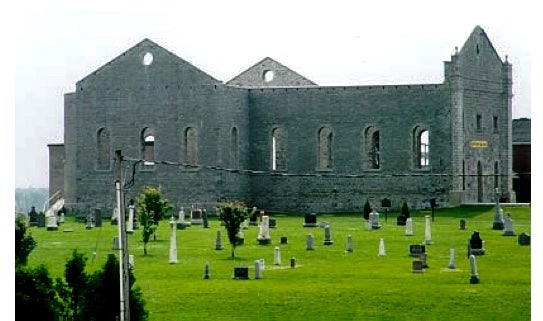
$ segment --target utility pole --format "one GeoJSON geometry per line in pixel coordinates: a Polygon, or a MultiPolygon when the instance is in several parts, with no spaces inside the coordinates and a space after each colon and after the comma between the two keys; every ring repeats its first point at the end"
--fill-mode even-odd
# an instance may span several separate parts
{"type": "Polygon", "coordinates": [[[124,195],[122,180],[122,155],[121,150],[115,150],[115,182],[117,206],[119,234],[119,238],[120,284],[120,321],[130,321],[129,296],[129,282],[128,259],[128,248],[125,227],[125,218],[124,195]]]}

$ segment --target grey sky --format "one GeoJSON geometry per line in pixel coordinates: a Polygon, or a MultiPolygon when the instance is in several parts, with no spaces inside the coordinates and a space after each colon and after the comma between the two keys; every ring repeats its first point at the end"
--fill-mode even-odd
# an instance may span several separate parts
{"type": "Polygon", "coordinates": [[[377,1],[370,3],[363,1],[278,1],[196,1],[192,4],[170,4],[164,1],[128,2],[96,1],[82,6],[75,1],[20,6],[13,22],[15,37],[15,147],[15,187],[48,187],[48,156],[47,143],[63,143],[63,94],[74,91],[76,82],[111,60],[143,39],[148,38],[216,78],[225,82],[268,55],[320,85],[345,85],[438,83],[443,80],[443,61],[449,60],[455,46],[461,47],[475,26],[480,25],[486,32],[502,60],[507,54],[513,66],[514,81],[513,118],[531,117],[530,60],[530,19],[521,19],[526,8],[518,9],[499,4],[490,5],[476,1],[377,1]]]}

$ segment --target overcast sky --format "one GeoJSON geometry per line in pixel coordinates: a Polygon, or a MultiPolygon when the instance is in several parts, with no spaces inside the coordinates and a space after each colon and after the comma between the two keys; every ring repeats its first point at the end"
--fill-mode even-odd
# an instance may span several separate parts
{"type": "Polygon", "coordinates": [[[525,18],[529,8],[518,6],[513,8],[495,2],[473,1],[327,1],[323,3],[316,1],[197,1],[193,4],[173,5],[156,0],[143,2],[111,2],[94,1],[81,6],[78,1],[37,3],[31,6],[19,5],[13,19],[14,50],[15,187],[48,187],[48,143],[63,143],[63,94],[74,91],[76,82],[108,62],[143,39],[148,38],[216,78],[226,82],[267,55],[321,85],[349,85],[439,83],[443,81],[443,61],[449,60],[455,46],[461,47],[475,26],[479,25],[485,30],[502,60],[506,54],[513,67],[513,118],[531,117],[530,19],[525,18]]]}

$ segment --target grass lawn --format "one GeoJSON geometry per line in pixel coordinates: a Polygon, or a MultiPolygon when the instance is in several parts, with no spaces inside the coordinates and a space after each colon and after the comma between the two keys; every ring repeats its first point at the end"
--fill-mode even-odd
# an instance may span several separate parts
{"type": "MultiPolygon", "coordinates": [[[[270,230],[272,245],[259,245],[257,241],[258,227],[252,225],[245,232],[245,244],[236,249],[236,259],[232,261],[225,230],[216,218],[209,219],[211,228],[205,229],[200,225],[177,231],[178,264],[169,264],[169,225],[166,220],[161,223],[157,232],[158,240],[148,242],[148,255],[144,256],[140,230],[129,236],[130,253],[135,256],[135,285],[141,288],[151,320],[415,320],[531,320],[531,246],[518,246],[518,237],[502,237],[502,231],[492,230],[494,209],[490,207],[464,207],[437,210],[431,226],[432,245],[426,245],[428,269],[420,274],[410,272],[413,259],[408,254],[410,244],[422,244],[425,237],[425,215],[430,215],[430,211],[412,212],[414,236],[405,236],[405,226],[396,226],[396,213],[389,213],[387,222],[381,212],[382,229],[367,231],[364,227],[362,215],[318,215],[318,222],[329,221],[334,245],[323,246],[324,228],[302,228],[303,216],[275,215],[278,227],[270,230]],[[466,256],[467,241],[474,230],[479,230],[487,254],[476,257],[480,284],[470,284],[469,261],[466,256]],[[233,270],[237,266],[249,267],[249,280],[232,280],[233,270]],[[254,280],[254,260],[264,258],[266,265],[262,279],[254,280]],[[456,247],[456,270],[448,269],[450,247],[456,247]],[[306,238],[309,232],[315,236],[315,251],[306,251],[306,238]],[[277,245],[281,248],[282,266],[274,266],[274,249],[277,245]],[[224,250],[215,250],[216,232],[222,230],[224,250]],[[353,235],[354,251],[350,253],[345,251],[347,235],[353,235]],[[203,279],[205,262],[210,262],[211,280],[203,279]],[[386,256],[378,256],[380,238],[385,242],[386,256]],[[466,230],[459,230],[459,218],[466,218],[466,230]],[[290,268],[290,257],[297,259],[297,268],[290,268]],[[279,244],[282,236],[288,237],[288,244],[279,244]]],[[[70,216],[57,232],[34,227],[29,230],[38,245],[29,258],[29,265],[45,264],[53,277],[63,276],[65,263],[75,248],[88,257],[87,272],[101,268],[109,253],[119,253],[111,250],[113,238],[118,232],[117,227],[104,220],[103,227],[86,230],[84,223],[76,223],[70,216]],[[62,232],[71,228],[74,232],[62,232]]],[[[516,234],[523,232],[531,233],[530,208],[504,208],[504,213],[511,212],[516,234]]]]}

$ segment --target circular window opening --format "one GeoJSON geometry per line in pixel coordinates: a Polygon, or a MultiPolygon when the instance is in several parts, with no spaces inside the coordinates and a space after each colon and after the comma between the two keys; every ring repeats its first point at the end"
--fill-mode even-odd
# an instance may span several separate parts
{"type": "Polygon", "coordinates": [[[263,78],[265,82],[271,82],[274,78],[274,71],[270,70],[265,70],[263,74],[263,78]]]}
{"type": "Polygon", "coordinates": [[[152,64],[153,60],[153,56],[152,53],[148,52],[144,54],[142,61],[143,65],[144,65],[148,66],[152,64]]]}

